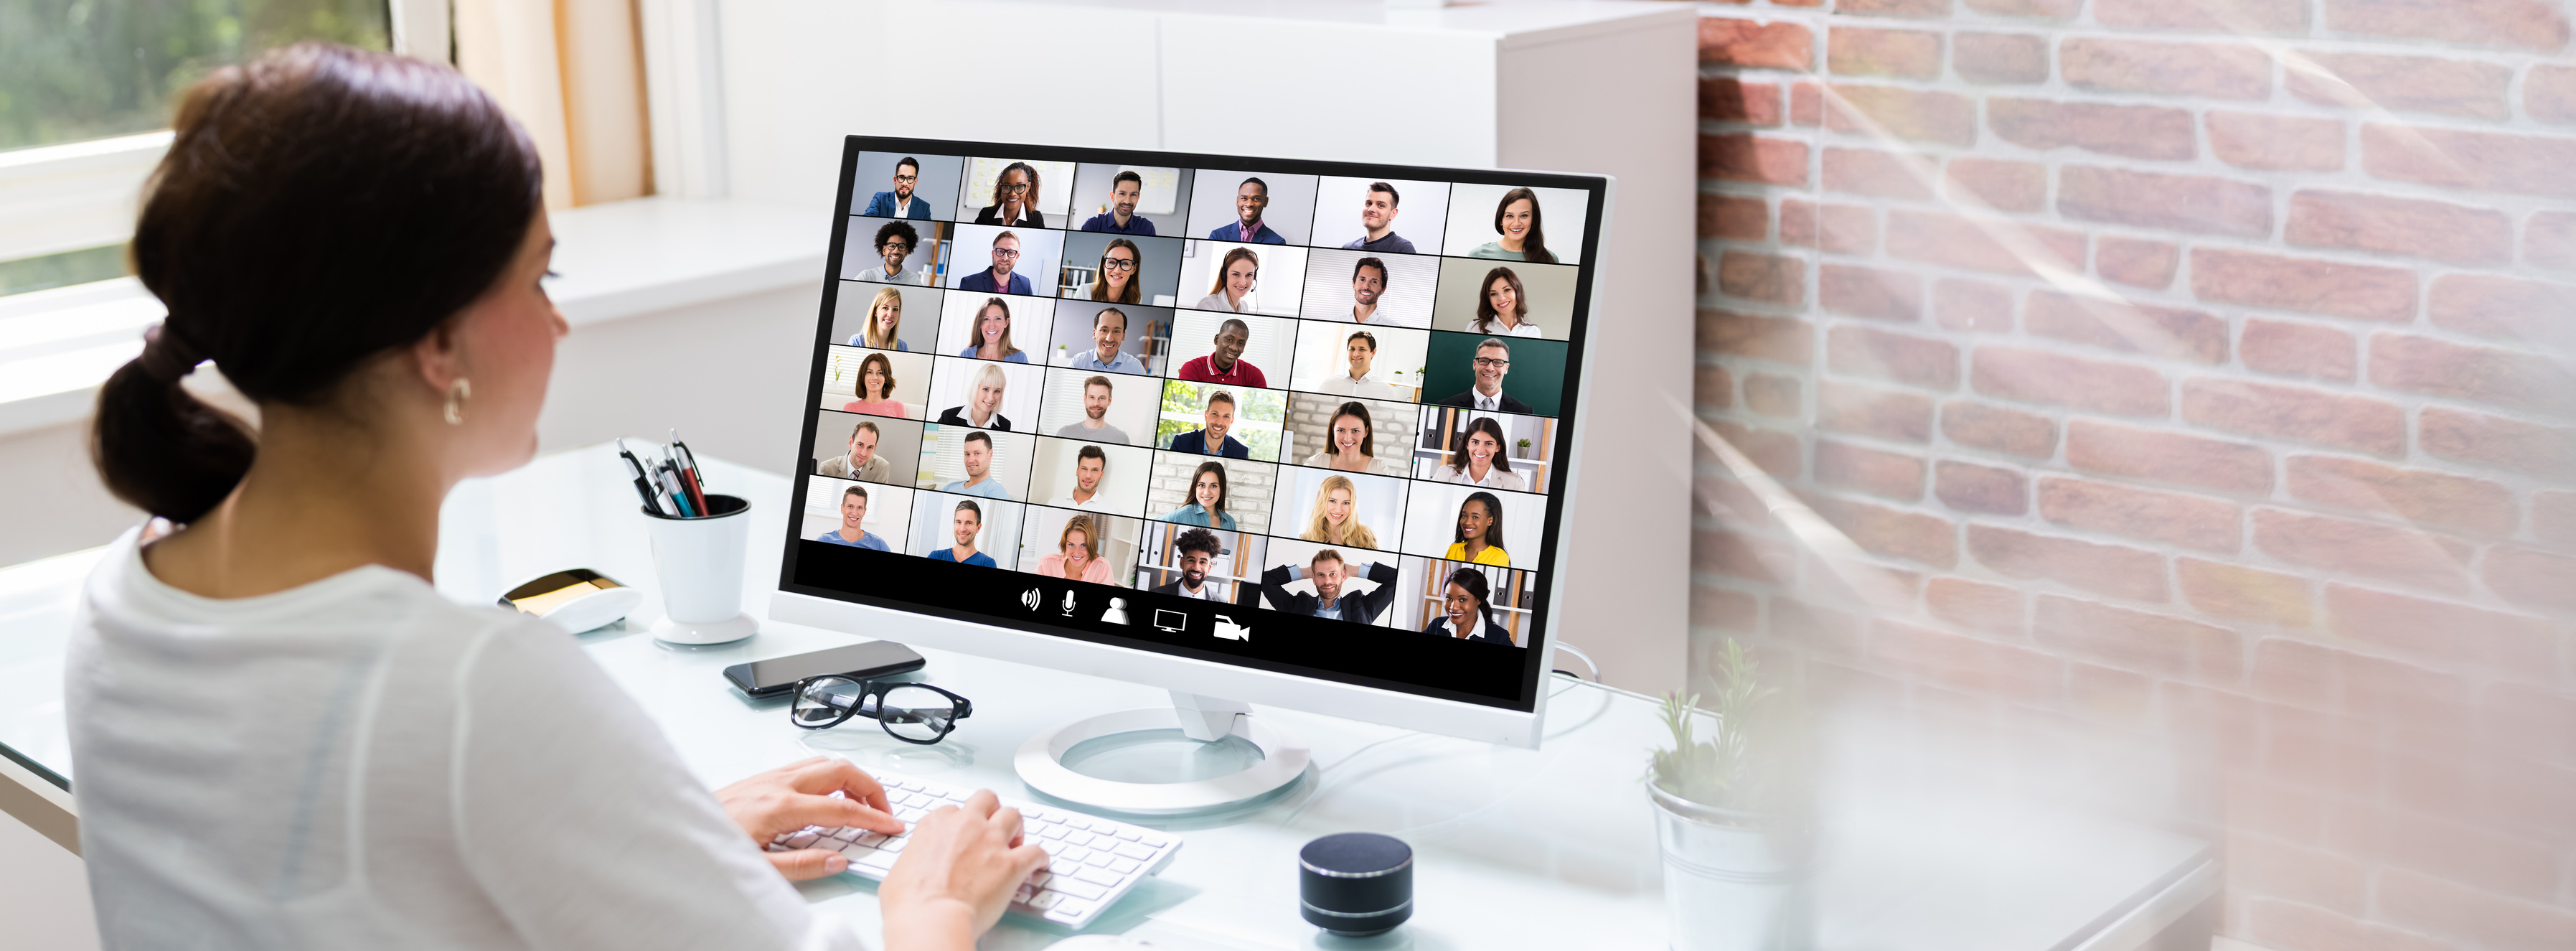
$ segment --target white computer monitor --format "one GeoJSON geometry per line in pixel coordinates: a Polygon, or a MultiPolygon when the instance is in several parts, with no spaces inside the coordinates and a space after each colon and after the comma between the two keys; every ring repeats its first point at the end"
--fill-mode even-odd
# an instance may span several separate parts
{"type": "Polygon", "coordinates": [[[813,358],[796,504],[771,617],[1165,687],[1183,695],[1288,707],[1520,746],[1536,746],[1565,563],[1562,546],[1589,369],[1585,339],[1612,182],[1597,176],[851,136],[847,141],[813,358]],[[877,496],[850,525],[848,486],[877,496]]]}

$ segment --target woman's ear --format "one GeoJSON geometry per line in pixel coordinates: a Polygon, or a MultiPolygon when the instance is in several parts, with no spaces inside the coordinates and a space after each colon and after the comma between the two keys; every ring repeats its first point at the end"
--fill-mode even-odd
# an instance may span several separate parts
{"type": "Polygon", "coordinates": [[[419,378],[434,396],[443,398],[454,385],[454,381],[468,375],[459,324],[461,316],[457,319],[443,321],[409,348],[412,362],[419,378]]]}

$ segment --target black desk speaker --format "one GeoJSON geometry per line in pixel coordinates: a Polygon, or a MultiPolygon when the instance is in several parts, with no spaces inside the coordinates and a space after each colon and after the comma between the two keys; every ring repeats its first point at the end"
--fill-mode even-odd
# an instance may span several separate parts
{"type": "Polygon", "coordinates": [[[1393,837],[1374,833],[1342,833],[1317,838],[1303,847],[1300,854],[1302,914],[1306,920],[1339,936],[1365,936],[1385,932],[1409,919],[1412,909],[1412,851],[1406,843],[1393,837]]]}

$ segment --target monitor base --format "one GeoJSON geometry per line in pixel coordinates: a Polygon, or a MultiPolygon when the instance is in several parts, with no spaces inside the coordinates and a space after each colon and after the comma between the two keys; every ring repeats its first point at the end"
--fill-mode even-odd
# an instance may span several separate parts
{"type": "Polygon", "coordinates": [[[1312,759],[1306,745],[1251,715],[1242,704],[1174,692],[1175,706],[1122,711],[1077,720],[1031,738],[1017,752],[1014,763],[1018,775],[1034,790],[1061,801],[1119,812],[1146,815],[1180,814],[1212,810],[1262,796],[1298,780],[1312,759]],[[1064,765],[1066,753],[1085,741],[1124,733],[1178,729],[1191,739],[1210,743],[1230,736],[1243,738],[1259,750],[1263,758],[1241,772],[1200,780],[1149,783],[1123,782],[1083,775],[1064,765]]]}
{"type": "Polygon", "coordinates": [[[649,633],[656,639],[666,643],[686,645],[708,645],[729,643],[747,638],[758,632],[758,621],[746,614],[738,614],[732,618],[721,621],[701,623],[678,622],[666,617],[655,621],[649,627],[649,633]]]}

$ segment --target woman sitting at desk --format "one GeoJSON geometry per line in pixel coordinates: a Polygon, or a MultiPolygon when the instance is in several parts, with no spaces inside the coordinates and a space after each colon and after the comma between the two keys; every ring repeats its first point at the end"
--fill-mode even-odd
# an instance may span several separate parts
{"type": "Polygon", "coordinates": [[[1451,573],[1445,586],[1444,615],[1433,619],[1422,632],[1434,636],[1491,642],[1510,646],[1513,642],[1509,633],[1494,624],[1491,612],[1489,584],[1482,571],[1462,566],[1451,573]]]}
{"type": "Polygon", "coordinates": [[[1075,515],[1068,519],[1060,533],[1058,551],[1040,558],[1035,572],[1043,576],[1098,583],[1110,583],[1111,571],[1108,562],[1099,556],[1098,543],[1100,536],[1094,519],[1088,515],[1075,515]]]}
{"type": "MultiPolygon", "coordinates": [[[[219,69],[182,95],[168,152],[146,189],[131,247],[139,280],[169,308],[140,353],[102,385],[93,438],[100,475],[112,492],[156,518],[118,538],[89,580],[69,647],[66,694],[84,861],[109,947],[241,946],[863,948],[860,938],[787,884],[842,872],[847,860],[826,850],[762,851],[779,834],[818,824],[901,832],[881,784],[845,760],[810,758],[709,792],[630,697],[573,640],[536,617],[453,603],[431,585],[442,501],[462,479],[501,474],[528,462],[563,320],[542,287],[552,245],[535,146],[492,98],[449,66],[309,42],[219,69]],[[180,386],[207,359],[261,412],[257,436],[180,386]]],[[[1047,856],[1011,811],[981,791],[965,807],[929,813],[879,892],[889,946],[967,949],[1047,856]]]]}
{"type": "Polygon", "coordinates": [[[1207,460],[1199,465],[1192,478],[1192,502],[1161,516],[1163,521],[1231,531],[1236,527],[1236,519],[1225,511],[1228,482],[1223,464],[1207,460]]]}
{"type": "Polygon", "coordinates": [[[867,323],[860,333],[851,335],[846,345],[908,352],[909,346],[898,337],[902,306],[902,296],[897,288],[882,288],[873,296],[867,311],[867,323]]]}
{"type": "Polygon", "coordinates": [[[890,397],[896,381],[892,374],[890,358],[882,353],[869,353],[863,358],[859,368],[856,389],[857,399],[845,403],[842,411],[900,418],[907,418],[907,408],[904,403],[890,397]]]}
{"type": "Polygon", "coordinates": [[[990,298],[980,310],[973,326],[973,336],[967,347],[959,352],[959,357],[1022,363],[1030,362],[1025,352],[1013,345],[1011,334],[1011,316],[1008,305],[1001,297],[990,298]]]}

